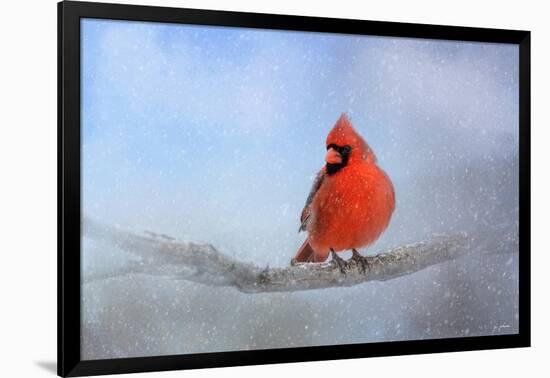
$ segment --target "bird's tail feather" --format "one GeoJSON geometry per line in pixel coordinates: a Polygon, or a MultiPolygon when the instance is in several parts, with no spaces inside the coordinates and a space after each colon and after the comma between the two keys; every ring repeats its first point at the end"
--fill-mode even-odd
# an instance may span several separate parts
{"type": "Polygon", "coordinates": [[[308,242],[308,240],[306,239],[297,252],[294,259],[295,262],[315,262],[315,252],[308,242]]]}

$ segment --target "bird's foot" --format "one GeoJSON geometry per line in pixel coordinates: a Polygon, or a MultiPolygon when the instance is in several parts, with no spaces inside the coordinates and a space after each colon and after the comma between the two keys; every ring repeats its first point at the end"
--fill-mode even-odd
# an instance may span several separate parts
{"type": "Polygon", "coordinates": [[[335,251],[331,248],[330,250],[331,252],[332,262],[340,269],[341,273],[344,273],[345,275],[345,269],[347,266],[346,261],[337,255],[335,251]]]}
{"type": "Polygon", "coordinates": [[[356,263],[363,274],[366,274],[367,270],[370,270],[370,267],[367,256],[362,256],[356,249],[352,249],[352,256],[350,260],[354,261],[356,263]]]}

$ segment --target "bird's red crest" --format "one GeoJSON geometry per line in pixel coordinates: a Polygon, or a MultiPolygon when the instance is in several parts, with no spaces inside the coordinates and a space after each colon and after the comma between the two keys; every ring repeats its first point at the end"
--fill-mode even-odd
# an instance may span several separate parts
{"type": "Polygon", "coordinates": [[[344,112],[340,117],[328,135],[326,141],[327,146],[334,144],[338,146],[343,146],[348,145],[352,147],[352,158],[356,157],[365,160],[372,162],[376,162],[376,158],[372,150],[363,138],[353,127],[347,115],[344,112]]]}

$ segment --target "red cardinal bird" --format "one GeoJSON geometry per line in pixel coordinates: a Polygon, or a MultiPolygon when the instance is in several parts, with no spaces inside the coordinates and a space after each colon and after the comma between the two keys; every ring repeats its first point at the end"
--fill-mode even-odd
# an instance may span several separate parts
{"type": "Polygon", "coordinates": [[[328,135],[326,141],[327,153],[325,158],[326,164],[317,175],[301,215],[300,231],[307,230],[309,236],[299,249],[292,262],[324,262],[332,250],[336,263],[344,261],[333,253],[352,249],[353,253],[352,259],[359,260],[364,269],[367,261],[355,249],[367,246],[376,241],[388,225],[395,206],[395,196],[393,186],[387,174],[377,165],[374,153],[362,137],[356,132],[347,116],[343,113],[328,135]]]}

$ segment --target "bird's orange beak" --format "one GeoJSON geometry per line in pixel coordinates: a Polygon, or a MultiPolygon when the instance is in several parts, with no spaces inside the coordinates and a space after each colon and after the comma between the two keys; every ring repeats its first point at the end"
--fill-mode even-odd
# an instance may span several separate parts
{"type": "Polygon", "coordinates": [[[340,153],[333,148],[330,148],[327,152],[325,159],[325,161],[329,164],[341,164],[342,162],[342,157],[340,153]]]}

